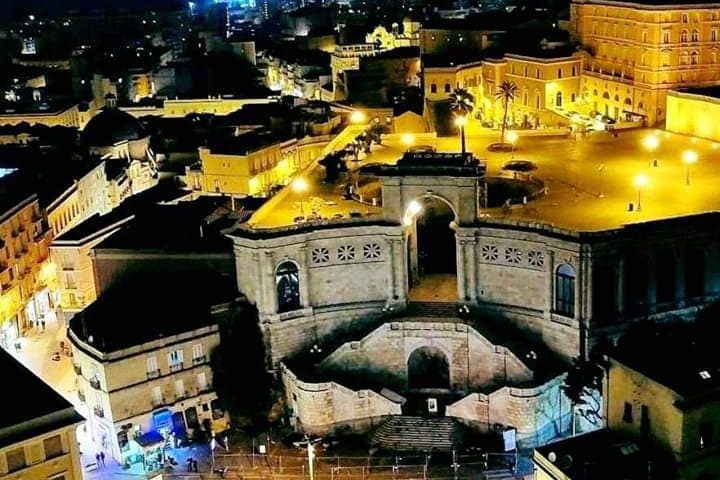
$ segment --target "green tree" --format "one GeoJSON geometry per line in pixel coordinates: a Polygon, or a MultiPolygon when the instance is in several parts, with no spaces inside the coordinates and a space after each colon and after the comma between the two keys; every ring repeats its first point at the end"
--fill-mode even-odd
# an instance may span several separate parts
{"type": "Polygon", "coordinates": [[[602,384],[605,370],[599,362],[595,360],[587,360],[580,358],[576,358],[571,369],[568,372],[564,382],[561,388],[570,401],[575,410],[593,424],[598,424],[602,417],[600,410],[601,405],[596,396],[596,392],[600,392],[602,388],[602,384]],[[583,407],[578,409],[574,407],[583,407]]]}
{"type": "Polygon", "coordinates": [[[253,305],[244,304],[237,306],[220,325],[220,345],[211,352],[211,364],[213,371],[213,387],[233,418],[242,418],[249,422],[251,427],[259,431],[266,425],[273,398],[272,389],[273,385],[272,378],[266,368],[266,354],[264,341],[260,327],[257,309],[253,305]]]}
{"type": "Polygon", "coordinates": [[[460,131],[461,139],[461,148],[463,155],[466,150],[465,132],[465,128],[467,117],[474,109],[474,97],[465,89],[456,89],[449,95],[450,103],[450,108],[456,117],[460,131]]]}
{"type": "Polygon", "coordinates": [[[510,103],[513,102],[517,94],[518,88],[514,82],[510,81],[503,81],[498,89],[496,93],[496,99],[502,100],[503,106],[503,117],[501,125],[501,135],[500,142],[505,144],[505,136],[507,125],[507,117],[510,103]]]}

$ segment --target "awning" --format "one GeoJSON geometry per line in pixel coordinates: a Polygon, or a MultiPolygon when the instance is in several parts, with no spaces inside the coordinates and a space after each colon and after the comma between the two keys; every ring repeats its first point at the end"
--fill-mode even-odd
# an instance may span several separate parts
{"type": "Polygon", "coordinates": [[[155,431],[151,431],[141,435],[136,438],[136,442],[143,448],[151,447],[165,442],[164,438],[159,432],[155,431]]]}

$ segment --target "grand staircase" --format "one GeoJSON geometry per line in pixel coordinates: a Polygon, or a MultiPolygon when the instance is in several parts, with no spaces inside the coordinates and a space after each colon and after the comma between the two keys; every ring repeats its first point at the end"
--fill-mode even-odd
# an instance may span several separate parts
{"type": "Polygon", "coordinates": [[[409,452],[410,451],[452,451],[457,435],[455,422],[452,418],[442,417],[395,416],[389,419],[379,427],[374,436],[373,443],[384,450],[409,452]]]}
{"type": "Polygon", "coordinates": [[[452,318],[458,316],[458,306],[456,303],[442,302],[412,301],[408,303],[405,313],[406,316],[428,317],[439,317],[452,318]]]}

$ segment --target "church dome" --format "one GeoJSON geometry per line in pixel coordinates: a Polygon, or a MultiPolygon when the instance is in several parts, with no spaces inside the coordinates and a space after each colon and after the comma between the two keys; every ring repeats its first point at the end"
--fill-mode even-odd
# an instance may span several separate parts
{"type": "Polygon", "coordinates": [[[129,114],[120,110],[112,108],[107,108],[93,117],[88,123],[82,133],[82,137],[87,145],[97,147],[108,147],[120,142],[137,140],[148,136],[142,125],[136,118],[129,114]]]}

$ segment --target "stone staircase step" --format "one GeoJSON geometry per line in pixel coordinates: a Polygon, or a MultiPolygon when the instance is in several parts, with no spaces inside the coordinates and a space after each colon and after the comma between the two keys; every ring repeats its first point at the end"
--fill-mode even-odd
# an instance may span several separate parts
{"type": "Polygon", "coordinates": [[[373,442],[385,450],[406,451],[425,451],[429,450],[442,451],[450,451],[454,447],[456,426],[454,420],[443,417],[431,417],[397,416],[389,419],[376,431],[373,442]]]}
{"type": "Polygon", "coordinates": [[[428,317],[456,317],[458,313],[457,310],[457,304],[448,302],[418,302],[412,301],[408,303],[405,315],[411,316],[414,315],[428,317]]]}

